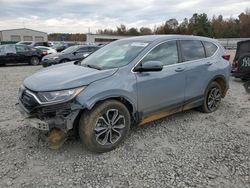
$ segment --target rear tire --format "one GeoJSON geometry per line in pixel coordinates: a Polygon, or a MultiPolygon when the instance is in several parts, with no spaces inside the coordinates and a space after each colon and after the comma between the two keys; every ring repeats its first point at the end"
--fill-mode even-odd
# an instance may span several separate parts
{"type": "Polygon", "coordinates": [[[30,60],[30,64],[33,65],[39,65],[40,61],[38,57],[36,56],[32,56],[30,60]]]}
{"type": "Polygon", "coordinates": [[[61,63],[65,63],[71,60],[66,59],[63,59],[59,62],[61,63]]]}
{"type": "Polygon", "coordinates": [[[42,62],[42,66],[45,67],[51,66],[51,64],[47,62],[42,62]]]}
{"type": "Polygon", "coordinates": [[[220,104],[222,96],[222,90],[220,85],[216,82],[213,82],[208,85],[208,86],[205,93],[205,98],[201,107],[200,108],[201,111],[205,113],[209,113],[213,112],[217,110],[220,104]]]}
{"type": "Polygon", "coordinates": [[[250,78],[246,77],[242,77],[241,80],[243,82],[248,82],[246,81],[250,80],[250,78]]]}
{"type": "Polygon", "coordinates": [[[81,116],[79,123],[79,135],[82,142],[88,149],[94,152],[106,152],[110,151],[114,149],[123,142],[129,131],[131,123],[130,121],[131,117],[129,112],[125,105],[124,105],[118,101],[114,100],[108,100],[96,105],[91,111],[85,111],[81,116]]]}

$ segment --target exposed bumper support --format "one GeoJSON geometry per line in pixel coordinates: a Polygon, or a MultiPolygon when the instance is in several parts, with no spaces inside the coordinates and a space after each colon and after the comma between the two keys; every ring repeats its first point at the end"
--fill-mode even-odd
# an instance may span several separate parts
{"type": "MultiPolygon", "coordinates": [[[[31,126],[43,131],[48,131],[54,128],[57,128],[61,130],[66,133],[71,129],[73,128],[74,121],[79,113],[80,112],[80,108],[78,109],[74,108],[74,110],[71,110],[69,114],[65,116],[66,115],[59,115],[57,112],[55,116],[46,117],[46,116],[43,118],[42,119],[38,118],[38,114],[34,113],[33,114],[26,110],[24,106],[23,106],[21,102],[20,102],[16,104],[16,106],[19,111],[23,116],[26,123],[31,126]]],[[[57,110],[60,111],[60,109],[57,110]]]]}

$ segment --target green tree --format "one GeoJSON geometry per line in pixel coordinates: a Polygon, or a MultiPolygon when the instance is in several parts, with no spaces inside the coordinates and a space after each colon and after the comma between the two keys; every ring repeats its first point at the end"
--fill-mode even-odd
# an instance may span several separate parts
{"type": "Polygon", "coordinates": [[[152,30],[150,28],[146,27],[141,27],[140,30],[140,34],[143,35],[151,35],[152,34],[152,30]]]}
{"type": "Polygon", "coordinates": [[[241,13],[239,16],[239,25],[240,33],[240,37],[250,37],[250,9],[247,9],[245,13],[241,13]]]}
{"type": "Polygon", "coordinates": [[[140,35],[140,34],[137,29],[132,27],[132,28],[129,29],[126,34],[131,36],[135,36],[140,35]]]}
{"type": "Polygon", "coordinates": [[[189,29],[192,33],[192,34],[202,36],[207,36],[211,37],[212,35],[212,29],[210,21],[208,19],[207,14],[203,13],[204,14],[196,14],[198,13],[194,14],[190,20],[189,29]]]}

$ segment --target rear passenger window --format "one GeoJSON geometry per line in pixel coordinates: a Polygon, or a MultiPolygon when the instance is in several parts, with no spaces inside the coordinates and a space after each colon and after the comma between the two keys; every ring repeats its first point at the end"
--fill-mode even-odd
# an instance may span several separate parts
{"type": "Polygon", "coordinates": [[[173,64],[178,63],[178,53],[177,48],[176,41],[170,41],[159,45],[152,50],[152,51],[148,53],[142,61],[142,63],[146,62],[147,61],[159,61],[163,63],[163,65],[169,65],[173,64]]]}
{"type": "Polygon", "coordinates": [[[184,61],[190,61],[205,58],[205,53],[204,48],[201,42],[202,41],[190,40],[184,40],[180,41],[182,52],[182,56],[184,61]]]}
{"type": "Polygon", "coordinates": [[[210,57],[217,51],[218,47],[214,44],[210,42],[204,41],[203,42],[206,52],[206,57],[210,57]]]}

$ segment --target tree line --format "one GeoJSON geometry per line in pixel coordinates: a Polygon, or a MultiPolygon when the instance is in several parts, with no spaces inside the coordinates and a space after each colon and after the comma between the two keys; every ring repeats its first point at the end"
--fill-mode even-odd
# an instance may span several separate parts
{"type": "MultiPolygon", "coordinates": [[[[183,34],[192,35],[205,36],[215,38],[245,38],[250,37],[250,8],[238,15],[238,18],[225,18],[221,15],[215,16],[211,19],[208,18],[207,14],[203,13],[199,14],[197,13],[193,14],[191,18],[186,18],[180,23],[174,18],[168,20],[163,24],[152,29],[148,27],[143,27],[137,28],[133,27],[129,28],[122,24],[114,29],[101,29],[96,32],[98,34],[112,35],[133,36],[145,35],[158,34],[183,34]]],[[[74,34],[64,33],[64,41],[86,41],[86,35],[78,33],[74,34]]],[[[49,40],[61,40],[62,33],[54,33],[49,35],[49,40]]]]}

